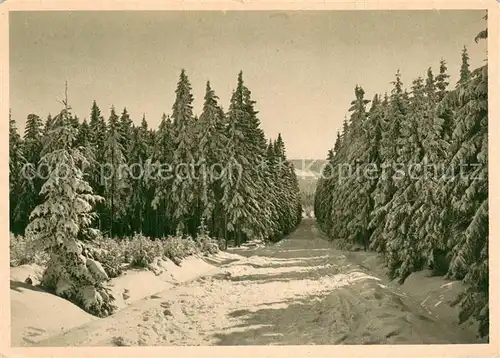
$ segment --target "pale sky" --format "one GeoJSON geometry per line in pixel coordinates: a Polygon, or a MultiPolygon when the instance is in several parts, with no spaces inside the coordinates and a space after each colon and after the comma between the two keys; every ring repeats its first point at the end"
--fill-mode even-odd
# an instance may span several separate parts
{"type": "Polygon", "coordinates": [[[64,81],[68,81],[68,100],[74,111],[81,119],[88,117],[94,98],[106,119],[113,104],[119,113],[126,106],[134,122],[139,124],[144,111],[149,125],[156,128],[163,112],[170,113],[175,97],[175,89],[181,69],[185,69],[193,88],[195,112],[200,115],[206,82],[210,80],[224,108],[228,108],[231,92],[235,86],[238,72],[243,69],[245,83],[252,92],[263,130],[269,138],[281,132],[286,144],[289,158],[325,158],[354,96],[354,87],[358,84],[364,87],[368,100],[376,93],[390,91],[395,72],[400,69],[405,86],[419,75],[425,76],[427,67],[432,66],[436,75],[441,57],[447,61],[452,85],[456,82],[464,44],[468,47],[472,69],[482,65],[486,56],[486,43],[474,43],[475,35],[487,26],[482,11],[392,11],[196,12],[156,11],[144,12],[10,12],[10,99],[12,115],[22,133],[27,115],[32,112],[45,119],[49,113],[58,113],[64,94],[64,81]]]}

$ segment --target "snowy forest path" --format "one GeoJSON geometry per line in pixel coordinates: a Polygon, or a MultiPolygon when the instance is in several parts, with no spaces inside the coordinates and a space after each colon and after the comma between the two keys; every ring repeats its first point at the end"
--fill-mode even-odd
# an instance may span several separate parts
{"type": "Polygon", "coordinates": [[[317,229],[313,220],[304,220],[294,233],[277,244],[255,249],[231,249],[238,259],[222,264],[214,274],[202,277],[136,303],[112,316],[92,323],[93,329],[76,330],[40,343],[45,346],[109,346],[224,345],[286,345],[323,344],[434,344],[463,343],[455,327],[445,325],[385,279],[373,276],[349,259],[347,254],[333,248],[317,229]]]}

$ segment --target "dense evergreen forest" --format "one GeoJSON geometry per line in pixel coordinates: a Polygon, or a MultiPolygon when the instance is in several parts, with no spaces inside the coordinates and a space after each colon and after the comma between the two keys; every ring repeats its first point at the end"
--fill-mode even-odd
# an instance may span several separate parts
{"type": "MultiPolygon", "coordinates": [[[[193,113],[193,97],[187,75],[182,70],[176,91],[176,99],[170,116],[164,115],[157,131],[149,128],[145,116],[140,124],[135,126],[126,109],[119,116],[113,106],[106,122],[96,102],[92,105],[89,121],[80,121],[68,111],[67,120],[73,129],[74,136],[71,146],[78,149],[88,162],[83,168],[85,181],[89,183],[93,193],[104,198],[97,206],[98,215],[93,225],[112,237],[129,235],[135,232],[141,232],[150,237],[159,237],[176,234],[196,235],[200,226],[204,225],[212,237],[234,240],[237,245],[253,237],[276,240],[287,234],[297,225],[301,212],[297,179],[292,165],[286,158],[284,142],[280,134],[275,141],[267,141],[261,128],[250,90],[245,86],[241,72],[231,99],[228,113],[224,112],[213,89],[207,83],[202,114],[198,118],[193,113]]],[[[34,208],[45,201],[45,195],[39,195],[51,165],[44,156],[55,150],[56,136],[65,122],[62,113],[53,118],[49,115],[45,123],[37,114],[29,114],[23,138],[17,133],[14,119],[10,118],[10,230],[16,234],[23,234],[34,208]]]]}
{"type": "MultiPolygon", "coordinates": [[[[349,246],[355,245],[383,253],[391,276],[402,281],[411,273],[429,267],[435,274],[465,281],[469,288],[459,299],[461,306],[460,322],[472,317],[480,321],[480,336],[488,335],[488,75],[488,64],[470,71],[467,50],[463,47],[459,83],[450,86],[446,62],[441,60],[437,75],[428,67],[426,78],[416,78],[406,90],[397,71],[390,94],[375,94],[370,106],[362,86],[356,86],[350,109],[350,118],[344,122],[342,131],[338,133],[333,149],[328,152],[328,163],[325,167],[315,193],[315,212],[319,226],[331,237],[349,246]]],[[[476,37],[476,42],[487,37],[486,29],[476,37]]]]}
{"type": "Polygon", "coordinates": [[[155,238],[163,239],[175,254],[174,261],[196,241],[202,246],[205,238],[216,239],[220,246],[239,245],[250,239],[278,240],[292,231],[302,219],[298,183],[293,166],[286,158],[284,142],[280,134],[276,140],[266,141],[250,91],[245,85],[241,71],[231,98],[228,113],[224,112],[213,89],[207,82],[202,113],[198,117],[193,114],[193,97],[189,80],[183,69],[177,87],[171,116],[164,115],[157,131],[149,129],[146,118],[136,127],[125,108],[119,116],[113,107],[106,122],[95,100],[91,109],[90,120],[81,122],[72,113],[66,97],[62,110],[54,118],[49,115],[44,124],[37,114],[28,115],[23,139],[17,132],[14,119],[10,118],[10,229],[13,234],[22,235],[49,257],[41,284],[99,316],[106,316],[114,312],[113,297],[103,283],[120,270],[118,259],[102,253],[92,242],[125,241],[135,233],[139,260],[149,260],[148,247],[161,253],[164,248],[153,243],[155,238]],[[185,245],[176,249],[180,239],[185,239],[185,245]]]}

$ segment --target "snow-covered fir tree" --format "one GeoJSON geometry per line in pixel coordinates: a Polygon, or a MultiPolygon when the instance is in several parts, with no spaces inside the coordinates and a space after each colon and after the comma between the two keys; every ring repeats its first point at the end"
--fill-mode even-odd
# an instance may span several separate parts
{"type": "Polygon", "coordinates": [[[126,214],[126,207],[128,195],[127,180],[126,160],[121,142],[121,136],[119,118],[112,106],[107,128],[107,137],[104,146],[104,161],[105,167],[102,169],[104,189],[106,200],[106,206],[108,214],[109,232],[112,237],[117,234],[121,234],[124,226],[128,224],[126,220],[122,220],[126,214]]]}
{"type": "Polygon", "coordinates": [[[182,70],[178,82],[176,91],[176,100],[172,107],[173,135],[173,177],[171,198],[173,205],[173,219],[175,220],[176,232],[182,234],[188,234],[190,229],[189,224],[189,219],[193,212],[193,206],[196,202],[195,193],[194,176],[191,167],[196,164],[196,159],[194,155],[194,143],[195,133],[194,129],[193,98],[191,85],[187,76],[184,70],[182,70]]]}
{"type": "Polygon", "coordinates": [[[94,215],[91,205],[102,198],[93,193],[79,166],[87,160],[74,145],[78,130],[72,125],[72,116],[67,105],[54,119],[54,125],[50,136],[51,140],[45,143],[44,154],[40,161],[49,169],[49,175],[41,190],[40,194],[44,199],[43,203],[37,206],[30,215],[30,222],[26,229],[26,236],[33,238],[39,247],[48,253],[50,257],[42,279],[42,285],[52,290],[58,295],[76,303],[90,313],[100,316],[106,316],[114,313],[113,297],[104,285],[108,277],[100,263],[92,258],[92,249],[87,241],[97,234],[96,230],[90,228],[94,215]]]}

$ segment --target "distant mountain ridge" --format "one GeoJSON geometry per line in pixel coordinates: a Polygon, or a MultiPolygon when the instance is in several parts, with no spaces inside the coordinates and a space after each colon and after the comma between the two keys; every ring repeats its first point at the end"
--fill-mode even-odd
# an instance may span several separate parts
{"type": "Polygon", "coordinates": [[[326,165],[328,161],[323,159],[291,159],[290,162],[294,165],[296,174],[299,178],[310,179],[315,178],[313,179],[318,179],[321,174],[322,168],[326,165]]]}
{"type": "MultiPolygon", "coordinates": [[[[322,169],[328,162],[327,160],[315,159],[293,159],[289,161],[294,165],[299,185],[302,197],[302,202],[304,206],[312,206],[314,194],[316,189],[317,182],[321,175],[322,169]]],[[[312,207],[309,209],[312,210],[312,207]]]]}
{"type": "Polygon", "coordinates": [[[299,187],[301,194],[301,202],[303,210],[303,217],[314,217],[314,197],[318,180],[320,178],[323,167],[329,162],[327,160],[317,159],[292,159],[290,161],[294,166],[298,181],[299,187]]]}

